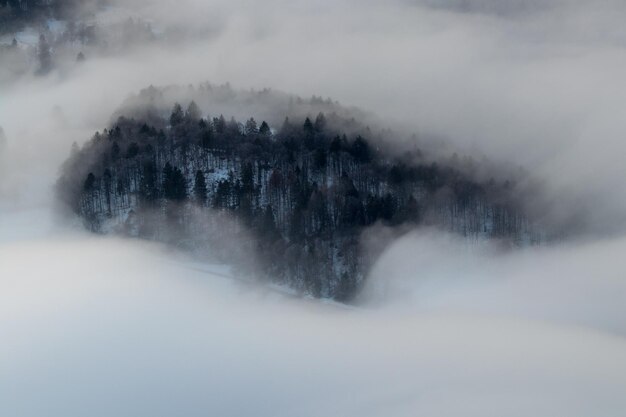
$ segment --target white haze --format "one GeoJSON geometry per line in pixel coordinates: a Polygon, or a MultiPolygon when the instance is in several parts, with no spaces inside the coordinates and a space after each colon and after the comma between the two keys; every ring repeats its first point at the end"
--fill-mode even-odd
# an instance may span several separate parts
{"type": "Polygon", "coordinates": [[[626,302],[624,218],[626,211],[624,123],[626,116],[624,5],[616,1],[500,2],[428,1],[181,1],[122,2],[134,15],[150,18],[155,26],[179,35],[174,44],[142,47],[129,55],[88,59],[84,66],[41,78],[28,78],[0,92],[0,121],[8,140],[0,177],[0,415],[15,416],[295,416],[622,416],[626,407],[626,302]],[[526,166],[549,190],[537,205],[551,208],[551,217],[568,222],[579,218],[588,234],[580,241],[504,254],[488,245],[473,247],[448,236],[423,231],[397,241],[380,259],[355,309],[291,297],[193,269],[184,257],[141,242],[95,238],[61,224],[52,215],[52,184],[73,140],[80,143],[108,124],[110,116],[127,96],[149,85],[190,84],[208,80],[248,89],[270,87],[305,96],[322,95],[371,110],[388,119],[390,125],[409,126],[422,137],[444,137],[456,149],[526,166]]]}

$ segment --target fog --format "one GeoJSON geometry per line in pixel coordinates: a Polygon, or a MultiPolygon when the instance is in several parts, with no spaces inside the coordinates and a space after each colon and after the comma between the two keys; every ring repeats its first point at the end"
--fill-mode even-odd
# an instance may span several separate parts
{"type": "Polygon", "coordinates": [[[351,308],[294,298],[268,289],[199,270],[182,255],[172,254],[157,246],[77,235],[61,237],[48,235],[3,247],[0,253],[1,298],[0,411],[15,416],[59,415],[67,416],[208,415],[355,415],[370,416],[427,414],[437,416],[460,414],[471,416],[523,415],[616,416],[623,414],[626,383],[623,307],[624,284],[617,272],[604,269],[589,275],[596,262],[614,258],[618,248],[585,248],[533,254],[531,263],[525,254],[515,255],[501,262],[523,266],[519,271],[503,273],[498,260],[491,265],[486,254],[478,255],[484,268],[467,267],[467,257],[452,251],[453,242],[439,241],[438,249],[447,249],[447,264],[438,250],[416,269],[407,266],[408,275],[391,268],[392,280],[386,283],[397,292],[412,287],[417,295],[411,303],[389,296],[351,308]],[[579,260],[560,277],[554,265],[570,260],[574,254],[579,260]],[[419,270],[425,282],[398,285],[399,275],[415,277],[419,270]]]}
{"type": "Polygon", "coordinates": [[[118,53],[89,56],[83,65],[65,66],[44,77],[27,75],[0,87],[0,125],[6,134],[6,146],[0,153],[0,416],[298,415],[427,416],[622,416],[626,407],[626,326],[624,265],[626,218],[625,112],[626,34],[623,28],[626,6],[617,1],[361,1],[138,1],[115,4],[104,13],[103,19],[143,18],[151,23],[162,39],[118,53]],[[272,88],[305,97],[322,95],[375,113],[393,129],[416,132],[421,147],[443,140],[446,152],[484,156],[510,167],[523,166],[545,190],[527,203],[552,223],[573,228],[575,237],[556,244],[507,252],[495,244],[473,244],[433,230],[420,230],[395,241],[377,262],[355,307],[297,298],[273,288],[222,275],[224,268],[199,266],[186,256],[153,244],[91,236],[54,214],[53,184],[73,141],[81,143],[106,126],[124,100],[149,85],[189,85],[206,81],[231,84],[240,89],[272,88]]]}

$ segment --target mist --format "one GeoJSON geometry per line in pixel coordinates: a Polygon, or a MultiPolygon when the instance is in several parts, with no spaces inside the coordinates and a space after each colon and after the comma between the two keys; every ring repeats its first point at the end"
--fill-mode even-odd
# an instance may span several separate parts
{"type": "MultiPolygon", "coordinates": [[[[544,264],[563,260],[557,255],[546,253],[533,254],[543,263],[528,265],[524,254],[502,262],[526,265],[517,275],[498,277],[498,262],[481,274],[466,265],[463,257],[445,266],[440,252],[430,263],[420,263],[419,303],[402,303],[392,297],[378,298],[376,307],[347,307],[294,298],[269,289],[191,268],[183,255],[168,253],[164,247],[80,235],[69,238],[48,237],[3,247],[0,256],[3,343],[0,358],[3,414],[26,416],[47,415],[203,415],[210,414],[243,415],[413,415],[417,412],[432,415],[554,415],[585,416],[591,413],[606,416],[620,416],[624,408],[625,373],[623,303],[610,303],[624,293],[624,283],[613,273],[600,278],[592,294],[578,292],[589,285],[588,269],[544,282],[544,264]]],[[[596,248],[577,250],[578,263],[584,265],[597,262],[596,248]]],[[[454,240],[437,246],[453,255],[454,240]]],[[[390,269],[395,279],[403,272],[390,269]]]]}
{"type": "MultiPolygon", "coordinates": [[[[626,6],[617,1],[388,1],[198,1],[137,0],[113,3],[94,17],[104,27],[131,17],[151,23],[157,39],[111,53],[93,52],[82,65],[64,63],[44,77],[29,73],[0,88],[0,168],[0,414],[15,416],[293,415],[566,416],[620,416],[626,408],[626,326],[624,264],[626,221],[625,115],[626,32],[622,29],[626,6]],[[376,262],[354,306],[297,297],[279,288],[251,282],[224,266],[201,266],[187,255],[157,244],[88,235],[78,223],[57,217],[54,184],[73,141],[81,144],[110,124],[111,118],[124,102],[148,86],[195,85],[208,81],[244,90],[269,88],[303,97],[322,96],[376,115],[376,123],[416,137],[417,145],[434,153],[483,156],[512,170],[522,167],[543,190],[525,203],[547,223],[573,232],[561,242],[510,251],[495,243],[472,244],[439,230],[421,229],[395,239],[376,262]]],[[[267,111],[253,106],[231,110],[252,117],[267,111]]],[[[206,112],[213,116],[225,111],[209,103],[206,112]]],[[[375,244],[380,235],[370,232],[363,244],[375,244]]]]}

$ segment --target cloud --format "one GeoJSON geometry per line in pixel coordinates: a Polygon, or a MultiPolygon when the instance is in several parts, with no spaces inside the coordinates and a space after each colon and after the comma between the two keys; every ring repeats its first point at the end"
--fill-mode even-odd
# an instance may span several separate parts
{"type": "MultiPolygon", "coordinates": [[[[0,349],[0,413],[15,416],[61,415],[65,416],[218,415],[316,416],[321,415],[397,416],[462,414],[467,416],[588,415],[619,416],[625,405],[622,393],[626,385],[625,339],[591,326],[578,326],[533,318],[536,301],[526,298],[517,317],[496,311],[398,310],[395,302],[378,309],[350,309],[287,297],[271,291],[190,268],[184,257],[164,253],[162,248],[144,244],[76,235],[72,238],[47,237],[0,246],[0,331],[4,337],[0,349]]],[[[506,302],[509,295],[505,285],[490,292],[489,300],[506,302]]],[[[449,292],[473,296],[472,287],[449,282],[449,292]]],[[[569,301],[558,296],[553,298],[554,308],[567,307],[569,301]]],[[[439,263],[439,275],[445,275],[445,263],[439,263]]]]}
{"type": "Polygon", "coordinates": [[[622,319],[624,315],[623,298],[626,293],[626,284],[623,279],[624,262],[619,256],[626,248],[626,242],[623,238],[527,248],[519,251],[504,250],[491,242],[471,242],[430,230],[418,230],[395,241],[380,258],[374,267],[361,296],[360,303],[374,307],[378,305],[413,310],[428,314],[494,315],[555,322],[563,325],[587,327],[625,337],[626,333],[626,322],[622,319]]]}

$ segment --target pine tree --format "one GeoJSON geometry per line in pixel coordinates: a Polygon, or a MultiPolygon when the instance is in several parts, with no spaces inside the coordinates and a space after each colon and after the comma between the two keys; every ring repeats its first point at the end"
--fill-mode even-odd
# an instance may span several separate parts
{"type": "Polygon", "coordinates": [[[94,186],[96,179],[94,174],[90,172],[87,176],[83,186],[83,190],[88,193],[92,191],[94,188],[94,186]]]}
{"type": "Polygon", "coordinates": [[[322,148],[319,148],[314,151],[314,164],[315,168],[320,169],[322,169],[326,167],[327,163],[327,157],[326,150],[322,148]]]}
{"type": "Polygon", "coordinates": [[[119,158],[121,151],[121,150],[116,140],[115,142],[113,142],[111,149],[111,157],[113,161],[117,161],[119,158]]]}
{"type": "Polygon", "coordinates": [[[254,118],[251,118],[246,122],[245,127],[245,134],[248,135],[255,135],[259,133],[259,131],[257,127],[257,124],[254,118]]]}
{"type": "Polygon", "coordinates": [[[226,121],[223,115],[219,115],[221,116],[218,118],[214,118],[214,127],[216,132],[221,134],[225,132],[226,126],[226,121]]]}
{"type": "Polygon", "coordinates": [[[159,197],[159,190],[157,186],[157,169],[155,164],[151,161],[144,164],[140,181],[140,199],[141,203],[149,207],[155,205],[159,197]]]}
{"type": "Polygon", "coordinates": [[[307,117],[303,125],[303,128],[306,133],[313,133],[314,129],[314,127],[310,119],[307,117]]]}
{"type": "Polygon", "coordinates": [[[175,103],[170,118],[170,123],[172,127],[173,127],[177,126],[183,122],[184,118],[184,114],[181,106],[179,103],[175,103]]]}
{"type": "Polygon", "coordinates": [[[261,134],[263,136],[267,136],[271,135],[271,131],[269,125],[266,123],[268,122],[263,121],[259,129],[259,134],[261,134]]]}
{"type": "Polygon", "coordinates": [[[187,186],[185,178],[181,170],[177,167],[173,167],[167,162],[163,170],[163,194],[166,199],[179,202],[184,201],[187,197],[187,186]]]}
{"type": "Polygon", "coordinates": [[[324,131],[326,127],[326,119],[323,113],[320,112],[316,118],[314,126],[315,131],[320,132],[324,131]]]}
{"type": "Polygon", "coordinates": [[[207,187],[205,178],[204,173],[200,170],[198,170],[195,175],[194,188],[194,195],[197,203],[203,206],[206,204],[207,196],[207,187]]]}
{"type": "Polygon", "coordinates": [[[195,122],[200,120],[201,116],[201,112],[195,101],[191,101],[191,102],[188,107],[186,112],[185,115],[186,120],[190,122],[195,122]]]}
{"type": "Polygon", "coordinates": [[[362,163],[369,162],[371,158],[370,150],[369,145],[366,140],[359,136],[358,136],[353,143],[351,147],[350,151],[352,155],[357,161],[362,163]]]}
{"type": "Polygon", "coordinates": [[[329,150],[332,153],[337,153],[341,151],[342,149],[342,142],[339,136],[336,136],[331,142],[329,150]]]}
{"type": "Polygon", "coordinates": [[[201,145],[203,149],[208,149],[212,147],[213,146],[214,138],[213,132],[211,128],[210,127],[208,128],[202,132],[201,141],[201,145]]]}
{"type": "Polygon", "coordinates": [[[242,168],[241,181],[242,185],[242,189],[244,193],[254,193],[254,175],[253,168],[252,164],[248,162],[248,163],[244,164],[242,168]]]}
{"type": "Polygon", "coordinates": [[[287,117],[286,117],[281,127],[280,131],[280,135],[284,137],[288,136],[292,131],[293,127],[290,122],[289,118],[287,117]]]}

